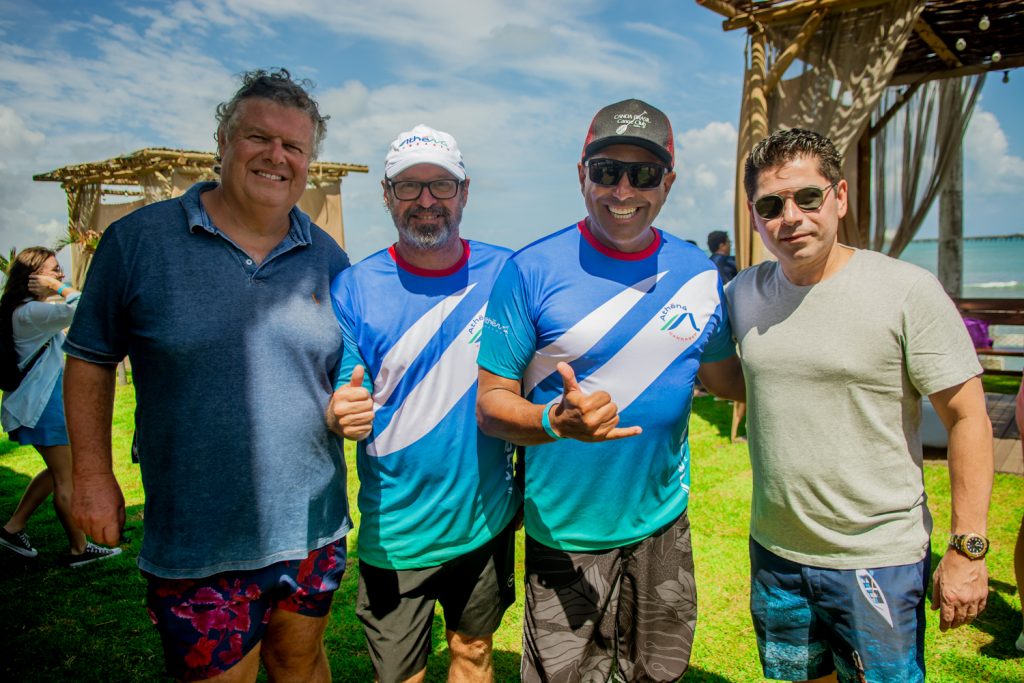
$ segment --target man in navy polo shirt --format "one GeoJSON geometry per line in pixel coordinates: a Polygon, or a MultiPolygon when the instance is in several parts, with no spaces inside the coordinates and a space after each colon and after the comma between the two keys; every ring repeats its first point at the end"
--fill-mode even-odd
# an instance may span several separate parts
{"type": "Polygon", "coordinates": [[[137,397],[136,419],[142,477],[146,495],[143,545],[137,562],[148,582],[147,608],[162,638],[168,672],[180,680],[254,681],[262,659],[271,680],[330,681],[330,672],[321,641],[331,602],[345,565],[345,535],[350,527],[345,489],[345,466],[339,440],[327,430],[322,418],[340,355],[341,337],[328,300],[330,280],[349,264],[345,253],[296,206],[325,130],[324,118],[302,85],[283,70],[245,73],[241,89],[217,110],[221,181],[194,185],[184,196],[144,207],[112,225],[101,239],[68,341],[65,396],[74,462],[73,515],[84,532],[107,544],[118,543],[125,518],[124,499],[112,470],[110,439],[115,363],[130,357],[137,397]]]}
{"type": "Polygon", "coordinates": [[[522,677],[525,682],[598,680],[675,681],[686,671],[696,620],[696,597],[687,509],[690,480],[688,421],[696,374],[710,391],[732,398],[743,397],[743,381],[734,352],[718,271],[698,247],[652,226],[675,180],[672,128],[665,114],[640,100],[628,100],[605,107],[594,117],[577,171],[588,217],[522,249],[511,257],[496,282],[487,310],[479,361],[478,413],[482,431],[525,446],[526,608],[522,677]]]}
{"type": "Polygon", "coordinates": [[[449,680],[470,683],[492,682],[492,635],[514,597],[514,518],[521,500],[512,480],[511,449],[505,441],[479,433],[475,417],[477,353],[487,299],[492,285],[511,251],[460,236],[460,223],[471,184],[457,142],[451,135],[420,124],[393,140],[384,164],[383,197],[397,229],[398,241],[340,274],[332,285],[332,300],[345,341],[342,365],[327,417],[334,431],[358,443],[360,529],[358,543],[360,573],[357,613],[363,623],[377,678],[381,683],[422,681],[429,652],[435,603],[442,603],[451,660],[449,680]]]}

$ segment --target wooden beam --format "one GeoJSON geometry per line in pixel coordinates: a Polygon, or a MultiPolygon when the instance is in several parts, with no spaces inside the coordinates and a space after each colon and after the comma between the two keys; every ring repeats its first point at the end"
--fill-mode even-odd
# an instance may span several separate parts
{"type": "Polygon", "coordinates": [[[801,53],[820,25],[827,12],[825,9],[817,9],[811,13],[792,42],[778,57],[770,72],[766,75],[764,89],[766,94],[770,94],[778,84],[792,62],[801,53]]]}
{"type": "Polygon", "coordinates": [[[879,119],[875,124],[868,129],[868,134],[871,139],[877,136],[890,120],[911,98],[921,86],[923,82],[915,82],[908,87],[897,100],[879,119]]]}
{"type": "Polygon", "coordinates": [[[789,4],[769,7],[738,15],[723,22],[723,30],[727,31],[749,27],[756,24],[764,26],[790,23],[802,20],[805,15],[819,9],[836,12],[873,7],[885,4],[890,0],[798,0],[789,4]]]}
{"type": "Polygon", "coordinates": [[[866,128],[858,140],[857,151],[856,219],[859,242],[856,246],[861,249],[870,248],[871,205],[872,179],[871,175],[872,163],[872,145],[870,131],[866,128]]]}
{"type": "Polygon", "coordinates": [[[698,4],[727,18],[732,18],[737,16],[741,13],[733,5],[723,0],[695,0],[698,4]]]}
{"type": "Polygon", "coordinates": [[[949,68],[958,68],[964,66],[960,60],[946,44],[944,40],[936,34],[930,25],[923,17],[919,15],[914,24],[914,30],[918,35],[935,53],[949,68]]]}
{"type": "MultiPolygon", "coordinates": [[[[176,170],[188,170],[194,173],[212,172],[216,164],[215,155],[211,153],[158,149],[145,149],[130,155],[101,162],[94,162],[64,167],[47,173],[34,175],[32,180],[60,182],[65,186],[95,183],[130,185],[137,184],[139,177],[156,171],[169,172],[176,170]]],[[[309,175],[318,179],[339,179],[351,172],[368,173],[368,166],[335,162],[312,162],[309,167],[309,175]]]]}
{"type": "Polygon", "coordinates": [[[927,72],[918,72],[898,74],[890,81],[889,86],[902,85],[907,85],[919,82],[924,82],[991,72],[1012,70],[1017,68],[1024,67],[1024,57],[1005,58],[997,63],[986,63],[966,66],[954,69],[938,70],[927,72]]]}

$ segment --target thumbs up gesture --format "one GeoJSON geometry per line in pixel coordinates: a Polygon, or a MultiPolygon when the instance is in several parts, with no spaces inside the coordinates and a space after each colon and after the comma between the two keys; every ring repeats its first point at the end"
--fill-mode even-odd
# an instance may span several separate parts
{"type": "Polygon", "coordinates": [[[563,392],[561,402],[551,407],[550,420],[552,429],[563,438],[571,438],[587,442],[596,442],[626,438],[640,434],[643,430],[640,426],[618,427],[619,420],[618,409],[607,392],[599,391],[589,394],[583,392],[570,365],[561,361],[556,367],[563,380],[563,392]]]}
{"type": "Polygon", "coordinates": [[[366,373],[363,366],[357,365],[353,370],[349,383],[335,390],[328,405],[326,417],[328,426],[331,430],[349,440],[358,441],[365,439],[372,432],[374,413],[371,395],[362,384],[366,373]]]}

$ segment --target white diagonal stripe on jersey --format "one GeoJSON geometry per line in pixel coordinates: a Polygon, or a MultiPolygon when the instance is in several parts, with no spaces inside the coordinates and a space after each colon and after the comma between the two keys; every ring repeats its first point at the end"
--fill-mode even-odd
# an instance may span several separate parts
{"type": "MultiPolygon", "coordinates": [[[[441,300],[410,327],[386,354],[382,360],[380,369],[375,377],[373,394],[374,410],[378,409],[386,403],[402,378],[406,370],[434,336],[447,318],[476,285],[474,282],[464,289],[441,300]]],[[[387,301],[380,304],[386,305],[387,301]]]]}
{"type": "MultiPolygon", "coordinates": [[[[678,340],[661,329],[666,324],[657,314],[627,343],[603,365],[579,383],[582,390],[588,394],[601,390],[607,391],[616,405],[620,414],[657,379],[668,366],[702,336],[704,328],[720,303],[717,292],[718,270],[706,270],[687,281],[665,305],[674,303],[687,306],[687,311],[692,314],[700,331],[691,342],[678,340]]],[[[680,396],[680,402],[687,399],[680,396]]]]}
{"type": "Polygon", "coordinates": [[[562,361],[570,363],[580,357],[596,344],[598,340],[617,324],[632,308],[669,271],[665,271],[646,278],[628,287],[581,319],[556,340],[536,351],[523,376],[523,395],[527,396],[543,379],[555,372],[557,363],[562,361]]]}
{"type": "Polygon", "coordinates": [[[366,450],[368,455],[381,457],[410,446],[435,428],[478,379],[478,369],[476,363],[479,345],[470,343],[472,335],[469,329],[474,320],[485,314],[486,302],[450,344],[436,363],[395,410],[387,427],[368,444],[366,450]]]}

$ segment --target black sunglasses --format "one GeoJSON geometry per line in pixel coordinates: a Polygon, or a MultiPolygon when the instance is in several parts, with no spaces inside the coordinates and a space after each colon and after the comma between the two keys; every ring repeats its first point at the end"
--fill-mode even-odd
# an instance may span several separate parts
{"type": "Polygon", "coordinates": [[[627,175],[632,186],[637,189],[653,189],[660,185],[668,168],[659,164],[648,162],[639,162],[629,163],[611,159],[599,158],[586,161],[589,174],[589,178],[593,183],[604,186],[614,186],[619,183],[624,173],[627,175]]]}
{"type": "Polygon", "coordinates": [[[395,181],[388,179],[386,180],[396,199],[404,201],[417,200],[420,196],[424,187],[428,188],[431,195],[438,200],[450,199],[455,197],[462,183],[454,179],[439,179],[427,182],[413,181],[395,181]]]}
{"type": "MultiPolygon", "coordinates": [[[[821,188],[810,186],[795,190],[792,194],[792,198],[797,207],[804,211],[816,210],[822,205],[829,190],[835,188],[837,182],[821,188]]],[[[769,194],[761,197],[753,202],[754,209],[760,217],[766,220],[771,220],[780,216],[784,210],[786,197],[776,194],[769,194]]]]}

